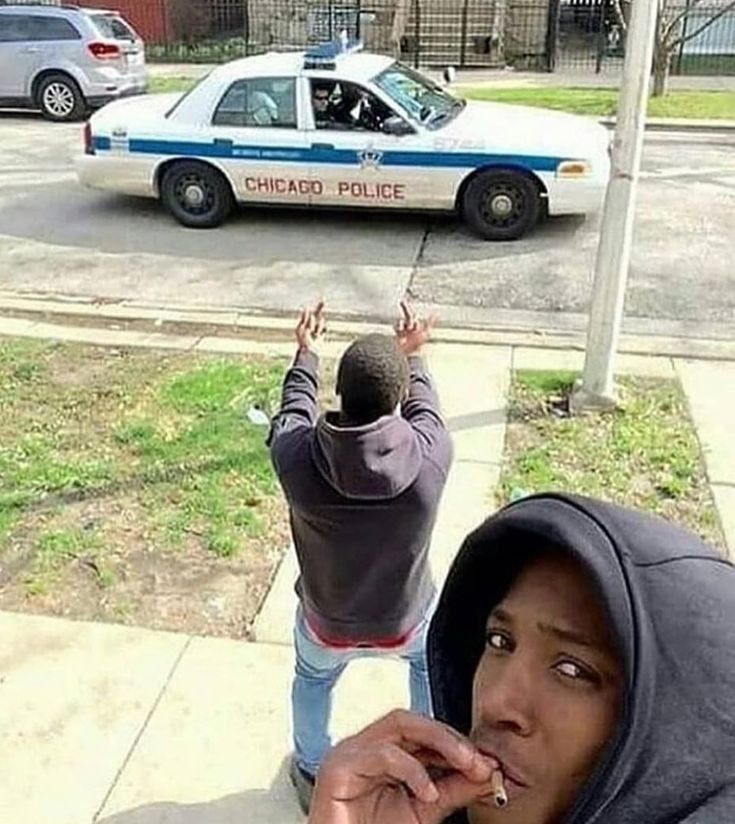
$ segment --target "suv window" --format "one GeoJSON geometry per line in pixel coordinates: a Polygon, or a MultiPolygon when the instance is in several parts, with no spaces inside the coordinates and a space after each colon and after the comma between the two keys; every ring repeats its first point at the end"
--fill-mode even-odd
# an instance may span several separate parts
{"type": "Polygon", "coordinates": [[[97,29],[103,37],[111,39],[136,41],[136,34],[121,18],[108,14],[97,14],[91,17],[97,29]]]}
{"type": "Polygon", "coordinates": [[[28,19],[31,35],[29,39],[36,41],[50,41],[81,40],[81,35],[77,29],[67,20],[59,17],[45,16],[33,16],[28,19]]]}
{"type": "Polygon", "coordinates": [[[239,81],[232,84],[222,97],[213,117],[213,125],[243,127],[296,128],[296,86],[294,78],[259,78],[239,81]]]}
{"type": "Polygon", "coordinates": [[[30,17],[26,15],[22,15],[0,14],[0,42],[20,42],[30,40],[30,27],[29,25],[30,17]]]}

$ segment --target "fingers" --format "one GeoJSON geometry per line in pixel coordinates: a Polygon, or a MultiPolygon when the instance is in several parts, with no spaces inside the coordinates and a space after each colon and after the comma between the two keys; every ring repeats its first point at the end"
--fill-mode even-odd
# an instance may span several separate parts
{"type": "Polygon", "coordinates": [[[364,741],[385,742],[394,743],[414,754],[426,750],[431,751],[433,763],[446,763],[447,768],[463,772],[470,780],[481,781],[488,779],[491,771],[498,766],[497,762],[487,759],[480,754],[469,740],[447,725],[404,710],[396,710],[368,727],[358,737],[364,741]]]}
{"type": "Polygon", "coordinates": [[[316,306],[312,316],[313,323],[312,334],[316,337],[320,336],[326,332],[326,320],[324,312],[325,303],[322,299],[316,306]]]}
{"type": "Polygon", "coordinates": [[[492,793],[492,785],[490,781],[480,782],[471,781],[461,773],[455,772],[434,782],[438,793],[438,799],[435,803],[427,802],[422,798],[418,799],[417,817],[423,822],[439,824],[455,811],[469,806],[480,799],[485,798],[492,793]]]}
{"type": "Polygon", "coordinates": [[[410,332],[418,328],[418,321],[415,313],[408,301],[402,300],[400,304],[402,315],[401,321],[405,330],[410,332]]]}
{"type": "Polygon", "coordinates": [[[306,309],[302,309],[300,313],[298,322],[296,327],[295,334],[298,342],[301,347],[305,346],[310,322],[309,313],[306,309]]]}
{"type": "Polygon", "coordinates": [[[307,348],[326,332],[326,321],[324,311],[325,303],[322,299],[317,304],[313,311],[305,308],[301,310],[297,327],[296,328],[296,336],[302,348],[307,348]]]}
{"type": "Polygon", "coordinates": [[[375,785],[389,783],[394,784],[403,783],[417,799],[427,803],[437,802],[439,795],[437,789],[425,768],[418,760],[395,744],[384,743],[364,748],[357,771],[360,779],[375,785]]]}
{"type": "Polygon", "coordinates": [[[410,326],[413,314],[412,310],[409,304],[405,299],[400,302],[400,306],[402,313],[402,319],[404,326],[410,326]]]}

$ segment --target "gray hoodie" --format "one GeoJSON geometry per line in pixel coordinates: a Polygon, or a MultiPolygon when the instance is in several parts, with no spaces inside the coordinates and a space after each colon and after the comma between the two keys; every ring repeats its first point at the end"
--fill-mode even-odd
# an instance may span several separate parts
{"type": "Polygon", "coordinates": [[[435,594],[428,563],[429,542],[451,460],[451,442],[440,414],[437,395],[421,358],[410,358],[410,393],[399,414],[387,416],[362,427],[340,427],[336,413],[317,417],[318,361],[314,353],[299,353],[285,378],[281,408],[273,423],[269,439],[273,463],[289,504],[292,533],[300,567],[300,575],[296,588],[309,624],[320,638],[338,645],[359,644],[389,645],[402,639],[422,620],[435,594]]]}
{"type": "MultiPolygon", "coordinates": [[[[548,494],[525,498],[503,509],[468,536],[451,569],[429,632],[428,653],[433,703],[437,718],[466,733],[470,730],[473,675],[484,648],[486,620],[526,561],[529,549],[547,548],[567,552],[583,565],[597,585],[625,667],[625,702],[616,733],[572,810],[559,824],[733,824],[735,820],[735,568],[691,533],[658,518],[579,496],[548,494]]],[[[514,752],[522,759],[526,740],[515,735],[514,752]]],[[[449,818],[453,824],[467,824],[464,813],[449,818]]]]}

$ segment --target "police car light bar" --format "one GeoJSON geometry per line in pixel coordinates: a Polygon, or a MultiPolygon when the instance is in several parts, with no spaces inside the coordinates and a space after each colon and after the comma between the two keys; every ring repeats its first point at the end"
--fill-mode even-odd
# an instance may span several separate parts
{"type": "Polygon", "coordinates": [[[336,69],[336,58],[363,50],[363,44],[357,40],[349,41],[346,31],[342,31],[338,38],[333,41],[321,44],[306,51],[304,69],[336,69]]]}

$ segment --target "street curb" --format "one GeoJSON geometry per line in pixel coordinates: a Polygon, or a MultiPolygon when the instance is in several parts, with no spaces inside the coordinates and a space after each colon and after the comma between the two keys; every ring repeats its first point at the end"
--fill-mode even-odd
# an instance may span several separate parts
{"type": "MultiPolygon", "coordinates": [[[[735,133],[735,120],[702,120],[670,119],[655,118],[646,120],[645,130],[651,132],[680,132],[703,133],[735,133]]],[[[616,127],[616,118],[611,117],[599,118],[599,123],[612,130],[616,127]]]]}
{"type": "MultiPolygon", "coordinates": [[[[96,303],[92,300],[64,299],[0,291],[0,334],[71,340],[117,346],[143,346],[229,352],[257,351],[280,352],[292,343],[294,321],[292,317],[260,314],[238,310],[206,310],[172,306],[167,308],[130,302],[96,303]],[[145,324],[143,331],[125,331],[119,325],[134,322],[145,324]],[[178,328],[174,335],[167,330],[172,324],[178,328]],[[237,333],[228,337],[227,331],[237,333]]],[[[549,328],[487,327],[468,326],[437,327],[434,337],[436,343],[484,346],[506,346],[561,350],[584,351],[587,339],[584,332],[549,328]]],[[[618,350],[620,354],[673,357],[695,360],[735,361],[735,340],[704,338],[688,338],[622,333],[618,350]]],[[[381,319],[367,318],[359,319],[335,315],[330,318],[330,338],[335,341],[346,341],[371,332],[385,332],[389,325],[381,319]]]]}

